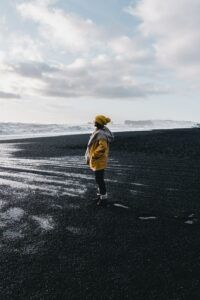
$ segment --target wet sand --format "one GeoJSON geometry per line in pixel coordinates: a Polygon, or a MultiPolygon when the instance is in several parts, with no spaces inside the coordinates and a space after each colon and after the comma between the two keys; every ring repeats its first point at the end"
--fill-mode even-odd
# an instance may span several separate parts
{"type": "Polygon", "coordinates": [[[80,135],[5,141],[0,142],[0,229],[1,233],[0,248],[0,293],[1,299],[115,299],[156,299],[161,300],[200,299],[199,237],[200,223],[200,186],[199,182],[200,152],[200,129],[180,129],[178,130],[160,130],[149,132],[128,132],[115,134],[115,142],[111,145],[109,167],[106,172],[106,180],[110,202],[107,208],[96,206],[93,200],[96,192],[93,174],[85,164],[84,154],[89,135],[80,135]]]}

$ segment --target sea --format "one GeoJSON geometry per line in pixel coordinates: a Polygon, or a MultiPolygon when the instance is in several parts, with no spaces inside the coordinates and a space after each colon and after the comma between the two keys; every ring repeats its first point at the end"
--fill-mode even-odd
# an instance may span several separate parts
{"type": "MultiPolygon", "coordinates": [[[[94,128],[93,123],[81,124],[46,124],[28,123],[4,122],[0,122],[0,140],[30,138],[38,137],[59,136],[63,135],[84,134],[93,132],[94,128]]],[[[109,124],[108,126],[112,132],[137,131],[160,129],[185,128],[190,128],[198,126],[196,123],[188,121],[182,121],[160,120],[152,120],[150,121],[126,121],[121,124],[109,124]]]]}

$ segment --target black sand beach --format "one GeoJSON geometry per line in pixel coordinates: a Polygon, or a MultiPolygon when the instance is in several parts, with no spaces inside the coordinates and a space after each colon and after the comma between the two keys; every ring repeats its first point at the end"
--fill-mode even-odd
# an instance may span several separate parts
{"type": "Polygon", "coordinates": [[[115,133],[115,140],[110,149],[110,162],[106,174],[107,186],[111,204],[107,208],[94,205],[95,191],[93,174],[85,164],[84,154],[89,135],[80,135],[29,139],[0,142],[0,229],[1,233],[0,252],[0,298],[4,300],[9,299],[98,299],[165,300],[200,299],[200,192],[199,176],[200,158],[200,129],[181,129],[177,130],[160,130],[149,132],[137,132],[115,133]]]}

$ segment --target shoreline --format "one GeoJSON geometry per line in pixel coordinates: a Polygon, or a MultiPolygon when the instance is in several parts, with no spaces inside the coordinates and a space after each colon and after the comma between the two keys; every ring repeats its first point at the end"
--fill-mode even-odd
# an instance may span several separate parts
{"type": "MultiPolygon", "coordinates": [[[[76,136],[75,137],[83,136],[87,136],[92,134],[92,130],[91,132],[89,132],[79,133],[81,132],[65,134],[48,135],[28,136],[23,137],[19,136],[17,137],[9,138],[9,136],[6,138],[5,136],[2,140],[1,137],[0,135],[0,144],[3,143],[22,142],[29,141],[33,140],[33,141],[37,140],[37,141],[46,139],[63,138],[76,136]]],[[[177,128],[157,129],[137,130],[115,131],[112,131],[114,135],[133,134],[143,134],[152,132],[152,133],[156,132],[179,131],[185,131],[196,130],[200,129],[200,128],[196,127],[192,128],[177,128]]]]}

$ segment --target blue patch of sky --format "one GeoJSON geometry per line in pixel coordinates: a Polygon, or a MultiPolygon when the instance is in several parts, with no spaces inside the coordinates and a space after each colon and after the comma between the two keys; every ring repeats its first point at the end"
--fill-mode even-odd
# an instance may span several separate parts
{"type": "Polygon", "coordinates": [[[87,1],[79,0],[71,0],[65,1],[59,0],[56,5],[63,9],[67,12],[72,12],[77,14],[84,18],[92,20],[96,25],[103,26],[107,28],[107,30],[111,29],[114,30],[120,34],[127,35],[132,35],[135,31],[139,22],[139,20],[130,15],[123,10],[130,4],[130,0],[109,0],[105,1],[93,0],[85,0],[87,1]]]}
{"type": "Polygon", "coordinates": [[[37,29],[35,25],[32,21],[28,21],[27,19],[23,19],[17,11],[16,6],[19,2],[6,0],[1,0],[0,5],[1,16],[4,18],[5,18],[6,26],[10,32],[13,32],[21,34],[21,33],[32,36],[37,36],[37,29]]]}

